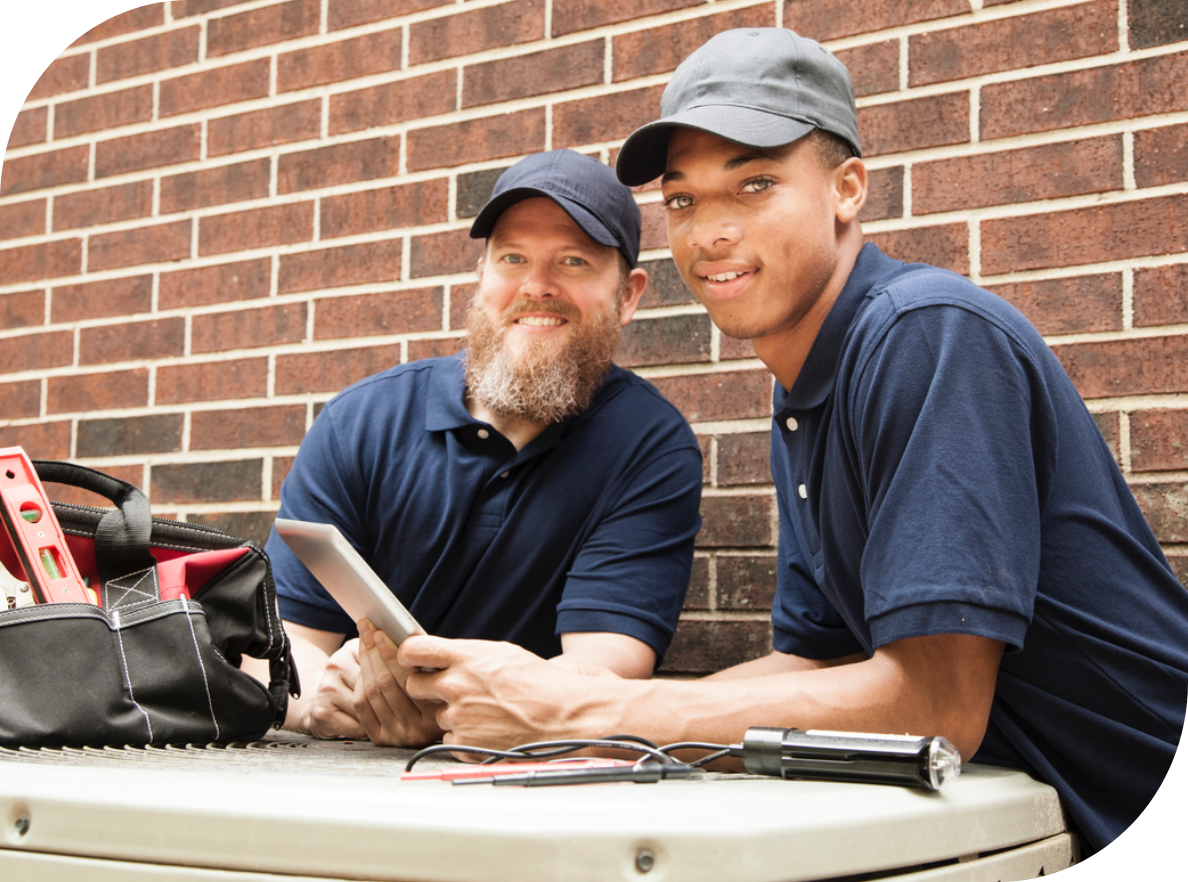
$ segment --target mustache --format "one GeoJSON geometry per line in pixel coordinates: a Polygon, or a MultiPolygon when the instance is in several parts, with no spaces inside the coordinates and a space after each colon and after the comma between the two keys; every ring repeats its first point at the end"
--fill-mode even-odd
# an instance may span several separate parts
{"type": "Polygon", "coordinates": [[[501,312],[500,319],[505,324],[509,324],[519,315],[526,313],[546,313],[553,314],[571,321],[575,321],[580,318],[580,313],[574,306],[566,302],[558,301],[544,301],[527,298],[520,298],[512,303],[501,312]]]}

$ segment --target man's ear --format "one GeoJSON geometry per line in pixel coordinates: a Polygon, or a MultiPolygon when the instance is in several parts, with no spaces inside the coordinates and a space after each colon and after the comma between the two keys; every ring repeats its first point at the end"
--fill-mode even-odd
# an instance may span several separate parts
{"type": "Polygon", "coordinates": [[[836,216],[839,223],[846,224],[856,220],[866,200],[868,182],[867,171],[862,160],[857,157],[851,157],[833,170],[832,175],[836,201],[836,216]]]}
{"type": "Polygon", "coordinates": [[[620,326],[626,326],[631,320],[638,306],[643,293],[647,288],[648,275],[646,271],[638,267],[631,270],[626,279],[626,289],[620,307],[620,326]]]}

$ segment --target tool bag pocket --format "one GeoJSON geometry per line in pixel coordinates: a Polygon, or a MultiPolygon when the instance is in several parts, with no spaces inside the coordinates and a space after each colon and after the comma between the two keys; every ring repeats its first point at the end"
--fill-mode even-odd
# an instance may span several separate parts
{"type": "MultiPolygon", "coordinates": [[[[80,487],[110,499],[117,508],[101,509],[56,502],[52,505],[80,574],[98,594],[101,603],[44,603],[0,611],[0,745],[13,747],[203,743],[254,739],[283,722],[289,693],[299,694],[289,644],[281,624],[268,558],[257,545],[211,528],[152,517],[147,497],[134,485],[91,469],[65,462],[34,461],[40,481],[80,487]],[[270,682],[267,687],[238,669],[243,656],[269,660],[270,682]]],[[[16,555],[7,534],[0,533],[0,560],[12,573],[16,555]]]]}

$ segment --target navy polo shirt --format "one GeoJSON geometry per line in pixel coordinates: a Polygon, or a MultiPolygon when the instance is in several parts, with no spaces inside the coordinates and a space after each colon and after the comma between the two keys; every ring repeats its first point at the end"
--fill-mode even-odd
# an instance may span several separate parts
{"type": "Polygon", "coordinates": [[[903,638],[946,633],[981,635],[1006,642],[986,738],[973,761],[1019,767],[1054,786],[1092,852],[1110,842],[1140,814],[1166,775],[1183,727],[1188,689],[1188,593],[1178,584],[1091,416],[1055,356],[1027,320],[1002,300],[950,271],[892,260],[868,243],[830,312],[791,390],[775,389],[772,460],[780,517],[778,590],[773,610],[774,644],[779,651],[820,659],[866,652],[903,638]]]}
{"type": "MultiPolygon", "coordinates": [[[[335,524],[431,635],[508,640],[546,657],[560,653],[559,634],[571,632],[615,632],[639,638],[662,656],[675,628],[689,580],[699,507],[702,470],[699,445],[683,416],[646,381],[614,366],[585,413],[553,425],[519,451],[491,426],[472,417],[465,408],[463,363],[460,356],[414,362],[376,374],[343,391],[323,408],[304,440],[282,490],[279,516],[335,524]]],[[[284,620],[335,633],[355,634],[355,626],[273,531],[267,543],[284,620]]]]}

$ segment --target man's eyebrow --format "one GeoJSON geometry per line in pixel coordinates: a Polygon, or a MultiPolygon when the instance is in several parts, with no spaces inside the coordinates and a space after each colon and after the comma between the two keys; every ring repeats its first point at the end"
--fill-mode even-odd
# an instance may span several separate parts
{"type": "MultiPolygon", "coordinates": [[[[775,161],[779,158],[774,151],[757,150],[752,152],[733,157],[725,162],[723,167],[725,171],[733,171],[749,163],[762,160],[775,161]]],[[[670,182],[685,180],[685,173],[678,171],[666,171],[661,178],[661,186],[670,182]]]]}

